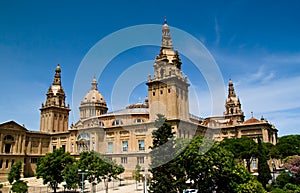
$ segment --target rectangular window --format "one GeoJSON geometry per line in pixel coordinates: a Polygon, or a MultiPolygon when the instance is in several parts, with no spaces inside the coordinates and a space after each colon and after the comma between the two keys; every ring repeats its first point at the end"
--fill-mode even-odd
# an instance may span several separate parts
{"type": "Polygon", "coordinates": [[[10,153],[11,149],[11,144],[5,144],[5,150],[4,148],[5,152],[6,153],[10,153]]]}
{"type": "Polygon", "coordinates": [[[9,160],[6,160],[6,164],[5,168],[7,169],[9,164],[9,160]]]}
{"type": "Polygon", "coordinates": [[[108,142],[108,153],[113,153],[113,142],[108,142]]]}
{"type": "Polygon", "coordinates": [[[252,163],[252,165],[253,169],[257,169],[257,165],[256,158],[253,158],[252,163]]]}
{"type": "Polygon", "coordinates": [[[0,168],[2,168],[3,163],[3,159],[1,159],[0,162],[0,168]]]}
{"type": "Polygon", "coordinates": [[[14,159],[13,158],[11,165],[12,167],[14,163],[14,159]]]}
{"type": "Polygon", "coordinates": [[[122,150],[123,152],[127,152],[128,150],[128,141],[122,141],[122,150]]]}
{"type": "Polygon", "coordinates": [[[66,150],[66,145],[62,145],[62,148],[65,153],[66,150]]]}
{"type": "Polygon", "coordinates": [[[31,158],[31,163],[37,163],[38,158],[31,158]]]}
{"type": "Polygon", "coordinates": [[[140,164],[144,164],[144,157],[137,157],[137,163],[140,164]]]}
{"type": "Polygon", "coordinates": [[[145,149],[144,140],[138,140],[138,143],[139,151],[144,151],[145,149]]]}
{"type": "Polygon", "coordinates": [[[52,150],[53,148],[53,152],[56,148],[56,146],[53,146],[52,150]]]}
{"type": "Polygon", "coordinates": [[[153,92],[153,96],[155,96],[155,92],[153,92]]]}
{"type": "Polygon", "coordinates": [[[121,157],[121,164],[127,164],[127,157],[121,157]]]}

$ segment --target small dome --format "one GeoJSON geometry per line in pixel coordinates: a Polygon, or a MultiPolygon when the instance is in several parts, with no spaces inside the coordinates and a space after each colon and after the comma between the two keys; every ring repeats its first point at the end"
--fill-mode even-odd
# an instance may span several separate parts
{"type": "Polygon", "coordinates": [[[257,123],[261,122],[259,120],[252,117],[252,118],[249,119],[244,122],[246,124],[257,123]]]}
{"type": "Polygon", "coordinates": [[[92,85],[91,89],[85,96],[82,101],[82,104],[87,103],[104,103],[106,107],[106,103],[102,94],[99,92],[97,87],[98,85],[96,78],[95,77],[92,81],[92,85]]]}
{"type": "Polygon", "coordinates": [[[106,103],[102,94],[97,90],[90,90],[85,96],[83,100],[82,99],[82,103],[106,103]]]}

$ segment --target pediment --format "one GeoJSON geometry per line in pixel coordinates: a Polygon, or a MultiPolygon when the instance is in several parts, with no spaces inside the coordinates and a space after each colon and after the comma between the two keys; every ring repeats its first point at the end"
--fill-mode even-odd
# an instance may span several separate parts
{"type": "Polygon", "coordinates": [[[0,126],[0,130],[16,131],[21,131],[25,132],[28,131],[25,127],[19,124],[14,121],[6,121],[8,122],[1,123],[0,126]]]}

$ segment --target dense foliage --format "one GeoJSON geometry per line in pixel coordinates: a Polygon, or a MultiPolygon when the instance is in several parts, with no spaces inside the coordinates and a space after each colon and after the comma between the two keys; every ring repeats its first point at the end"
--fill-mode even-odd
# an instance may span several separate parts
{"type": "Polygon", "coordinates": [[[21,180],[17,180],[17,181],[13,183],[11,190],[14,192],[19,193],[27,193],[28,189],[27,183],[21,180]]]}
{"type": "Polygon", "coordinates": [[[108,192],[108,183],[114,179],[119,179],[118,175],[124,172],[124,167],[121,165],[116,164],[115,162],[110,160],[103,157],[99,154],[95,152],[83,152],[80,154],[80,158],[78,164],[78,168],[82,171],[87,171],[87,173],[85,176],[88,181],[94,185],[102,181],[106,184],[105,185],[106,192],[108,192]]]}
{"type": "Polygon", "coordinates": [[[166,118],[162,115],[158,113],[158,117],[155,122],[155,126],[158,130],[153,131],[152,135],[153,139],[153,144],[150,148],[153,150],[150,152],[151,160],[151,168],[150,172],[152,173],[152,178],[150,186],[150,190],[156,193],[163,193],[167,192],[172,193],[182,192],[183,188],[184,187],[180,187],[185,183],[184,172],[181,167],[178,167],[178,163],[176,159],[173,159],[177,153],[176,150],[174,137],[174,133],[170,124],[166,122],[166,118]]]}
{"type": "Polygon", "coordinates": [[[76,189],[78,187],[78,183],[79,183],[81,178],[80,177],[78,174],[78,167],[77,163],[74,162],[74,163],[66,165],[66,166],[63,171],[64,180],[66,183],[66,188],[70,190],[72,189],[76,189]]]}
{"type": "Polygon", "coordinates": [[[12,165],[11,169],[8,175],[8,180],[11,185],[12,183],[12,188],[10,189],[14,192],[19,193],[26,193],[28,189],[27,183],[19,179],[21,178],[22,162],[20,161],[12,165]]]}
{"type": "MultiPolygon", "coordinates": [[[[206,139],[201,136],[194,137],[190,142],[185,139],[175,139],[171,127],[166,121],[165,117],[159,114],[155,124],[158,129],[153,132],[153,141],[154,141],[151,154],[152,166],[157,166],[151,169],[152,176],[150,188],[155,193],[162,193],[169,192],[173,193],[177,192],[181,192],[185,189],[191,188],[200,190],[198,192],[206,193],[215,192],[222,193],[249,192],[266,193],[266,192],[261,183],[256,180],[244,166],[236,162],[236,158],[241,158],[237,150],[236,155],[225,148],[222,144],[216,143],[210,139],[206,139]],[[174,159],[169,159],[171,154],[174,159]]],[[[252,144],[252,141],[246,141],[252,144]]],[[[253,156],[250,153],[250,158],[253,156]]],[[[245,146],[244,149],[249,148],[245,146]]],[[[232,144],[235,145],[236,141],[232,144]]],[[[246,154],[246,150],[243,150],[246,154]]]]}
{"type": "Polygon", "coordinates": [[[253,140],[247,137],[243,137],[241,138],[229,138],[225,139],[221,142],[222,146],[226,148],[229,151],[233,153],[235,159],[237,159],[242,163],[244,159],[245,160],[248,171],[250,171],[250,167],[252,162],[252,160],[257,154],[257,143],[253,140]]]}
{"type": "Polygon", "coordinates": [[[14,181],[16,181],[20,180],[21,177],[22,163],[21,161],[18,162],[12,165],[11,169],[8,175],[8,180],[11,185],[14,181]]]}
{"type": "Polygon", "coordinates": [[[257,178],[260,183],[266,188],[266,186],[271,178],[271,172],[268,164],[267,161],[268,160],[265,148],[262,144],[261,140],[259,138],[258,140],[258,152],[257,156],[258,160],[258,176],[257,178]]]}
{"type": "Polygon", "coordinates": [[[278,142],[276,145],[280,153],[281,157],[283,159],[289,156],[300,155],[300,135],[286,135],[288,136],[283,136],[278,138],[278,142]]]}
{"type": "Polygon", "coordinates": [[[47,153],[46,156],[38,160],[36,171],[36,174],[37,178],[42,177],[43,179],[43,183],[45,184],[49,183],[50,187],[54,190],[54,193],[56,193],[57,187],[58,189],[58,184],[64,181],[64,177],[63,173],[65,168],[68,164],[72,164],[75,160],[69,155],[71,154],[66,152],[61,148],[53,151],[53,153],[47,153]]]}

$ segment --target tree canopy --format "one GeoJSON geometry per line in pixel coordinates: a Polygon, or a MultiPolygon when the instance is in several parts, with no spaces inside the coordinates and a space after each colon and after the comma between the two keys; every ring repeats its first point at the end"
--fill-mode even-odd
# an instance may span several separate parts
{"type": "Polygon", "coordinates": [[[124,167],[121,165],[116,164],[115,162],[109,159],[102,157],[99,153],[95,152],[91,151],[93,152],[82,152],[80,155],[80,159],[78,163],[78,168],[82,170],[83,171],[87,170],[87,174],[86,177],[93,185],[102,181],[104,181],[105,185],[106,192],[108,192],[108,183],[113,179],[118,179],[118,175],[124,172],[124,167]]]}
{"type": "Polygon", "coordinates": [[[249,192],[266,193],[261,183],[253,176],[247,170],[244,165],[236,162],[237,158],[241,158],[246,157],[250,159],[257,151],[257,145],[252,139],[244,138],[240,141],[231,141],[226,143],[227,147],[222,143],[217,143],[211,139],[207,139],[202,136],[195,136],[192,140],[177,138],[176,139],[171,127],[166,121],[165,116],[159,115],[155,123],[158,129],[153,132],[153,143],[151,155],[151,166],[156,166],[151,168],[152,177],[150,186],[150,190],[156,193],[163,193],[167,192],[174,193],[181,192],[185,189],[191,188],[196,189],[200,192],[207,193],[213,192],[224,193],[230,192],[235,193],[249,192]],[[243,154],[237,150],[232,152],[227,149],[230,146],[242,149],[243,154]]]}
{"type": "Polygon", "coordinates": [[[18,162],[12,165],[11,169],[8,175],[8,180],[11,185],[14,181],[16,181],[20,180],[21,177],[22,163],[21,161],[18,162]]]}
{"type": "Polygon", "coordinates": [[[242,162],[244,158],[246,161],[246,165],[249,172],[252,159],[257,155],[257,143],[253,140],[251,138],[245,137],[241,137],[243,138],[230,138],[224,139],[221,143],[224,148],[233,153],[235,159],[240,159],[241,163],[242,162]]]}
{"type": "Polygon", "coordinates": [[[70,156],[70,153],[66,152],[61,148],[55,150],[51,153],[47,153],[44,157],[40,158],[37,163],[36,174],[37,178],[43,177],[43,183],[45,184],[49,183],[50,187],[54,190],[54,193],[55,193],[59,183],[63,182],[64,178],[63,172],[68,163],[69,164],[74,163],[74,159],[70,156]]]}
{"type": "Polygon", "coordinates": [[[278,138],[278,142],[276,145],[281,155],[281,158],[285,158],[289,156],[298,155],[300,155],[300,135],[287,135],[278,138]]]}
{"type": "Polygon", "coordinates": [[[180,162],[176,159],[174,159],[178,153],[178,147],[175,143],[174,133],[171,126],[163,115],[158,114],[154,125],[157,129],[152,132],[153,144],[150,148],[153,150],[150,152],[151,160],[151,168],[150,172],[152,173],[152,177],[150,186],[150,190],[156,193],[163,193],[167,192],[172,193],[182,192],[185,181],[184,172],[182,166],[180,168],[180,162]]]}

